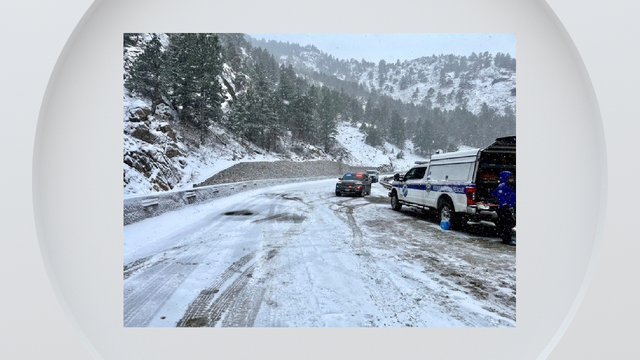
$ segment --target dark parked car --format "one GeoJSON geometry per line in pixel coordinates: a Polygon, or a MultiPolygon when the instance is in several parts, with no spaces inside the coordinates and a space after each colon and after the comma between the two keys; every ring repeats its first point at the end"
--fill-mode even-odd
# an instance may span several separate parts
{"type": "Polygon", "coordinates": [[[367,170],[366,172],[369,176],[371,178],[371,182],[374,183],[378,182],[379,180],[379,172],[376,170],[367,170]]]}
{"type": "Polygon", "coordinates": [[[335,190],[336,195],[338,196],[350,194],[353,195],[363,196],[367,195],[371,193],[371,180],[369,176],[365,173],[345,173],[342,177],[338,179],[335,190]]]}

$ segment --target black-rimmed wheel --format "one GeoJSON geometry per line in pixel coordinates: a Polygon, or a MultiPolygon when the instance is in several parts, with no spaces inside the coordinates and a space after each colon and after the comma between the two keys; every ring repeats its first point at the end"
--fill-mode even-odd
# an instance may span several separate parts
{"type": "Polygon", "coordinates": [[[400,211],[402,207],[402,204],[400,203],[396,192],[394,191],[391,196],[391,205],[392,209],[396,211],[400,211]]]}

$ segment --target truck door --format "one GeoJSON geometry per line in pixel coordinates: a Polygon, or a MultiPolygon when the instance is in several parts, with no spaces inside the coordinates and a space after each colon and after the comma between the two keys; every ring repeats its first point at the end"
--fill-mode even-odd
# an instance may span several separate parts
{"type": "Polygon", "coordinates": [[[413,178],[407,183],[408,189],[408,197],[411,202],[418,204],[424,204],[425,194],[425,176],[427,167],[420,167],[415,169],[415,173],[414,171],[413,178]]]}
{"type": "Polygon", "coordinates": [[[425,177],[425,188],[426,188],[425,192],[424,205],[435,208],[436,206],[436,199],[439,191],[434,191],[434,187],[438,180],[438,175],[441,171],[441,166],[430,166],[428,171],[425,177]]]}
{"type": "Polygon", "coordinates": [[[411,201],[410,192],[409,190],[415,181],[415,179],[414,175],[417,168],[412,168],[405,174],[403,178],[403,182],[402,186],[398,189],[398,198],[405,201],[411,201]]]}

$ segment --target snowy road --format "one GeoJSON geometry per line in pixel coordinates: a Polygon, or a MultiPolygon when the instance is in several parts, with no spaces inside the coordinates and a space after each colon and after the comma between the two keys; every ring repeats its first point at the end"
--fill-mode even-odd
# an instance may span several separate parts
{"type": "Polygon", "coordinates": [[[465,232],[443,231],[433,220],[425,219],[412,210],[394,211],[390,208],[386,190],[379,184],[372,185],[372,194],[364,198],[336,197],[333,192],[335,180],[323,180],[254,190],[144,220],[124,227],[124,327],[165,326],[270,327],[511,327],[516,326],[516,248],[502,245],[496,237],[465,232]]]}

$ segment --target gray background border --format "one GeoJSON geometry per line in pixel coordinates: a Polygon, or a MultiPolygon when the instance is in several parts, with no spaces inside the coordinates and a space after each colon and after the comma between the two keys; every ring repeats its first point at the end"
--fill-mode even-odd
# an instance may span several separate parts
{"type": "MultiPolygon", "coordinates": [[[[8,173],[2,183],[8,194],[11,206],[3,207],[3,238],[17,246],[11,252],[3,251],[3,282],[17,298],[2,300],[9,319],[1,326],[20,341],[11,341],[5,350],[9,358],[89,358],[89,352],[81,346],[72,324],[67,321],[54,296],[42,263],[34,230],[30,206],[31,188],[30,184],[31,146],[41,98],[57,57],[72,29],[88,5],[88,1],[40,2],[35,9],[32,2],[8,5],[9,9],[2,15],[10,18],[3,22],[6,34],[16,34],[15,29],[25,30],[26,37],[8,39],[13,48],[20,48],[30,41],[40,46],[34,49],[25,48],[19,53],[26,56],[21,60],[3,59],[3,73],[15,87],[2,88],[2,97],[12,106],[7,115],[5,126],[15,128],[20,136],[6,140],[4,153],[11,158],[6,169],[19,169],[8,173]],[[24,78],[27,71],[33,79],[24,78]],[[25,17],[8,16],[16,13],[25,17]],[[9,311],[16,307],[22,311],[9,311]],[[33,300],[40,297],[43,301],[33,300]]],[[[549,358],[602,358],[604,354],[621,358],[631,358],[634,350],[629,347],[631,333],[618,326],[638,324],[632,292],[638,286],[626,284],[625,274],[632,272],[633,257],[638,245],[632,242],[621,222],[632,223],[630,204],[622,197],[631,191],[615,191],[622,188],[629,189],[629,183],[621,184],[622,179],[632,179],[631,168],[623,162],[632,149],[633,139],[629,130],[631,109],[635,103],[629,95],[634,93],[631,84],[637,84],[637,71],[621,78],[609,73],[609,66],[616,68],[608,54],[623,53],[636,56],[638,48],[630,34],[638,32],[633,18],[638,12],[628,11],[632,5],[617,1],[606,6],[597,3],[581,4],[578,12],[570,1],[548,1],[561,19],[581,52],[595,88],[607,137],[607,163],[610,173],[620,171],[609,178],[608,207],[616,209],[616,217],[607,219],[603,238],[614,240],[600,242],[597,266],[592,274],[587,274],[591,282],[585,298],[565,336],[549,358]],[[602,20],[613,13],[615,18],[605,26],[602,20]]],[[[415,345],[414,354],[428,354],[428,350],[415,345]]],[[[311,336],[324,336],[327,332],[315,331],[311,336]]],[[[347,346],[343,354],[350,354],[347,346]]]]}

